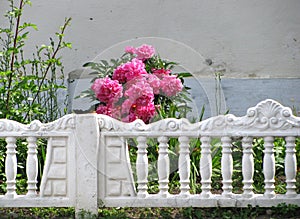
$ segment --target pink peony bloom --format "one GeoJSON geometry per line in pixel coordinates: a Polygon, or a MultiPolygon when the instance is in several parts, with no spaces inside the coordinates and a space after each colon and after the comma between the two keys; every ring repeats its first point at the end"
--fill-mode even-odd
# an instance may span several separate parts
{"type": "Polygon", "coordinates": [[[153,46],[145,44],[141,45],[140,47],[136,48],[135,54],[137,55],[137,59],[139,59],[143,61],[150,58],[155,54],[155,50],[153,46]]]}
{"type": "Polygon", "coordinates": [[[169,97],[174,96],[181,91],[182,91],[183,86],[180,80],[176,76],[172,75],[165,75],[161,81],[161,89],[164,94],[169,97]]]}
{"type": "Polygon", "coordinates": [[[110,116],[116,119],[119,119],[120,121],[121,115],[121,106],[119,105],[114,104],[111,108],[111,112],[112,116],[110,116]]]}
{"type": "Polygon", "coordinates": [[[111,108],[109,106],[99,105],[96,110],[97,115],[98,114],[102,114],[110,116],[112,116],[111,108]]]}
{"type": "Polygon", "coordinates": [[[134,54],[136,53],[136,49],[134,47],[130,46],[126,46],[125,48],[125,52],[127,53],[134,54]]]}
{"type": "Polygon", "coordinates": [[[152,73],[157,76],[157,77],[161,79],[162,78],[166,75],[170,75],[171,71],[170,69],[151,69],[152,73]]]}
{"type": "Polygon", "coordinates": [[[160,80],[157,76],[152,74],[148,74],[147,77],[147,81],[150,85],[152,87],[154,95],[155,94],[159,94],[160,92],[160,80]]]}
{"type": "Polygon", "coordinates": [[[121,118],[121,114],[120,110],[122,108],[118,105],[114,105],[108,104],[110,105],[103,105],[101,104],[97,107],[96,112],[98,114],[102,114],[107,115],[111,117],[116,119],[120,119],[121,118]]]}
{"type": "Polygon", "coordinates": [[[155,106],[153,102],[149,102],[148,104],[144,105],[137,105],[135,113],[139,119],[143,120],[146,123],[148,123],[153,117],[156,113],[156,111],[155,106]]]}
{"type": "Polygon", "coordinates": [[[91,87],[91,88],[95,93],[97,98],[102,102],[111,104],[111,103],[115,102],[120,98],[122,97],[123,93],[122,94],[123,89],[122,85],[117,82],[119,81],[113,80],[109,79],[111,78],[106,77],[104,78],[96,79],[91,87]]]}
{"type": "Polygon", "coordinates": [[[131,102],[134,102],[139,98],[143,96],[145,96],[152,100],[154,99],[154,95],[153,90],[149,83],[147,81],[145,77],[137,77],[126,84],[126,88],[129,88],[124,91],[124,96],[129,98],[131,102]]]}
{"type": "Polygon", "coordinates": [[[137,119],[139,118],[137,116],[134,112],[130,112],[126,117],[122,118],[122,121],[125,122],[132,122],[136,120],[137,119]]]}
{"type": "Polygon", "coordinates": [[[100,100],[100,104],[97,108],[96,112],[100,114],[104,114],[120,120],[124,122],[131,122],[137,119],[140,119],[147,123],[154,117],[161,106],[154,103],[155,99],[155,95],[161,94],[170,97],[175,96],[183,89],[183,85],[180,80],[175,76],[171,74],[171,69],[153,68],[149,74],[146,70],[146,64],[148,69],[153,63],[147,62],[146,60],[154,56],[155,50],[152,46],[144,44],[139,47],[135,48],[131,46],[127,46],[124,51],[128,54],[132,54],[131,58],[136,57],[125,63],[120,65],[115,69],[111,78],[108,77],[100,79],[96,79],[91,88],[95,93],[96,97],[100,100]]]}
{"type": "Polygon", "coordinates": [[[124,107],[125,109],[125,104],[128,112],[129,113],[123,115],[122,121],[125,122],[131,122],[137,119],[140,119],[147,123],[151,120],[156,113],[155,105],[154,105],[153,101],[150,101],[149,103],[149,99],[139,98],[140,99],[136,102],[132,104],[130,103],[132,102],[127,102],[127,103],[122,105],[122,107],[124,107]],[[128,103],[132,105],[130,105],[130,109],[128,111],[129,106],[128,103]]]}
{"type": "Polygon", "coordinates": [[[153,98],[153,97],[149,95],[149,96],[144,95],[144,96],[139,97],[135,102],[135,105],[137,105],[137,107],[140,106],[146,106],[150,104],[148,103],[152,103],[154,99],[153,98]]]}
{"type": "Polygon", "coordinates": [[[121,83],[124,83],[136,77],[147,74],[146,70],[145,69],[145,65],[142,61],[135,58],[131,60],[131,61],[121,65],[116,68],[113,74],[112,79],[117,80],[121,83]]]}
{"type": "Polygon", "coordinates": [[[123,115],[127,116],[129,113],[131,108],[134,103],[134,102],[129,99],[127,99],[122,103],[121,110],[122,115],[123,115]]]}

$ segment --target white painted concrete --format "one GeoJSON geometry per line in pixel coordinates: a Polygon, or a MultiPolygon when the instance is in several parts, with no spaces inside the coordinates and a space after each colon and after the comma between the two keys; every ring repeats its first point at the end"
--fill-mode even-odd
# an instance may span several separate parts
{"type": "MultiPolygon", "coordinates": [[[[29,39],[31,46],[27,47],[27,52],[32,53],[31,49],[33,45],[47,43],[48,37],[54,34],[62,23],[65,17],[72,17],[73,21],[66,34],[67,40],[73,43],[73,49],[63,53],[66,75],[73,70],[81,68],[82,64],[93,59],[106,49],[118,43],[128,40],[146,37],[154,37],[172,39],[187,45],[206,58],[210,58],[217,63],[225,63],[227,77],[248,78],[289,77],[300,78],[300,1],[296,0],[267,0],[263,1],[253,0],[226,0],[187,0],[183,1],[161,0],[135,0],[127,1],[113,0],[109,1],[89,0],[84,1],[78,0],[32,0],[32,7],[28,7],[24,14],[27,21],[38,24],[39,32],[33,31],[29,39]]],[[[176,54],[183,59],[186,55],[174,47],[168,54],[176,54]]],[[[6,0],[1,0],[0,5],[0,12],[5,11],[6,0]]],[[[202,70],[196,68],[191,71],[195,72],[202,70]]],[[[206,72],[201,72],[201,76],[205,76],[206,72]]],[[[4,24],[1,16],[0,24],[4,24]]]]}
{"type": "Polygon", "coordinates": [[[50,123],[45,124],[35,121],[27,125],[21,124],[12,120],[0,119],[0,138],[5,139],[7,146],[5,168],[7,191],[5,195],[0,195],[0,207],[75,207],[76,214],[83,210],[96,214],[99,206],[114,207],[245,207],[249,205],[264,207],[276,206],[281,203],[292,204],[300,206],[300,195],[296,190],[296,175],[297,171],[296,150],[295,139],[300,136],[300,117],[292,116],[292,110],[271,99],[267,99],[248,109],[245,116],[237,117],[232,114],[215,116],[200,122],[192,123],[185,119],[168,118],[147,125],[139,119],[131,123],[124,123],[105,115],[89,114],[78,115],[70,114],[50,123]],[[286,156],[284,162],[287,192],[283,194],[274,193],[275,171],[276,161],[274,157],[274,137],[285,137],[286,156]],[[28,193],[24,195],[16,195],[17,154],[16,140],[26,138],[29,145],[26,170],[28,181],[28,193]],[[265,188],[264,193],[255,194],[252,186],[255,169],[253,158],[252,142],[255,137],[264,137],[263,168],[265,188]],[[199,138],[201,142],[201,155],[199,165],[201,180],[201,192],[194,194],[189,193],[190,153],[193,149],[192,141],[199,138]],[[243,152],[242,162],[243,188],[243,194],[238,194],[232,189],[233,167],[232,141],[241,137],[243,152]],[[170,138],[178,138],[179,146],[178,170],[180,178],[180,194],[170,194],[168,183],[169,174],[178,169],[171,169],[170,162],[171,157],[167,151],[170,138]],[[222,147],[221,162],[222,194],[215,194],[216,189],[211,181],[212,175],[212,162],[211,139],[219,136],[222,147]],[[48,139],[46,158],[43,174],[39,189],[37,183],[37,161],[36,143],[39,138],[44,138],[48,139]],[[146,144],[149,139],[158,139],[158,158],[154,161],[147,156],[147,149],[152,144],[146,144]],[[150,176],[158,173],[159,192],[154,194],[148,193],[148,182],[155,180],[150,176]],[[137,147],[137,156],[136,161],[129,160],[128,147],[137,147]],[[157,162],[157,169],[147,170],[157,162]]]}

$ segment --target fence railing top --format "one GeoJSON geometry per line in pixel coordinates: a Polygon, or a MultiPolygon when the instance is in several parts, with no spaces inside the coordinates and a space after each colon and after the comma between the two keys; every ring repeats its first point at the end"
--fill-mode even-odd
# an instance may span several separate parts
{"type": "MultiPolygon", "coordinates": [[[[283,106],[279,103],[271,99],[267,99],[248,109],[246,115],[241,117],[237,117],[231,114],[215,116],[200,122],[192,123],[188,120],[184,118],[181,119],[169,118],[157,121],[146,125],[142,120],[136,120],[130,123],[125,123],[105,115],[96,114],[92,115],[96,117],[100,129],[104,131],[130,133],[172,133],[176,135],[183,132],[192,135],[232,135],[237,136],[254,135],[268,135],[270,132],[273,135],[283,136],[288,135],[300,136],[300,117],[293,116],[291,108],[283,106]]],[[[0,119],[0,133],[4,135],[4,133],[18,133],[22,132],[29,133],[44,133],[68,131],[76,128],[76,118],[82,115],[70,114],[59,119],[49,123],[42,123],[36,120],[26,125],[12,120],[4,119],[0,119]]]]}
{"type": "Polygon", "coordinates": [[[147,132],[180,132],[190,132],[197,133],[201,135],[240,135],[242,136],[246,134],[255,135],[262,135],[270,133],[279,135],[284,134],[299,136],[300,134],[300,117],[297,117],[292,114],[292,110],[288,107],[284,107],[279,103],[271,99],[267,99],[259,103],[254,107],[249,108],[246,115],[241,117],[237,117],[231,114],[215,116],[200,122],[195,123],[191,123],[185,118],[181,119],[169,118],[152,123],[146,124],[141,120],[136,120],[131,123],[125,123],[104,115],[97,115],[98,123],[101,130],[106,130],[112,132],[136,132],[140,133],[147,132]]]}
{"type": "Polygon", "coordinates": [[[75,128],[75,114],[69,114],[52,122],[46,123],[41,123],[40,121],[36,120],[33,121],[29,124],[22,124],[18,122],[12,120],[6,119],[0,119],[0,133],[3,132],[15,133],[24,132],[28,133],[37,132],[44,132],[61,131],[65,131],[70,130],[75,128]]]}

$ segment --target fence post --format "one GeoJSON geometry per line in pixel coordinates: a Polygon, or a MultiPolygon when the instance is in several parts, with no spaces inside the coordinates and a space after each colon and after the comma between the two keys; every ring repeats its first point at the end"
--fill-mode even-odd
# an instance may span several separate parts
{"type": "Polygon", "coordinates": [[[95,116],[94,114],[83,114],[81,115],[76,115],[76,127],[75,131],[76,153],[76,198],[76,204],[75,209],[77,214],[82,210],[93,214],[97,214],[98,210],[97,195],[98,197],[97,178],[97,163],[99,135],[99,131],[95,116]]]}

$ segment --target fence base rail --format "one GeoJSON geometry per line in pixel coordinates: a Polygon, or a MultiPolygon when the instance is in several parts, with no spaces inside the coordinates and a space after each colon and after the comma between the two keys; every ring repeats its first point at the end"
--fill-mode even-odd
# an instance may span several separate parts
{"type": "Polygon", "coordinates": [[[271,199],[264,196],[260,194],[255,195],[251,198],[243,198],[242,195],[234,194],[231,198],[225,197],[218,195],[213,195],[209,198],[202,198],[197,195],[192,195],[187,198],[183,198],[178,195],[173,195],[169,197],[165,198],[157,197],[160,195],[149,195],[149,197],[143,198],[122,197],[112,198],[107,198],[103,201],[105,207],[162,207],[199,207],[203,208],[212,207],[248,207],[249,205],[253,206],[268,207],[276,206],[279,204],[283,203],[295,205],[300,205],[300,195],[289,199],[284,196],[286,195],[279,195],[271,199]]]}

